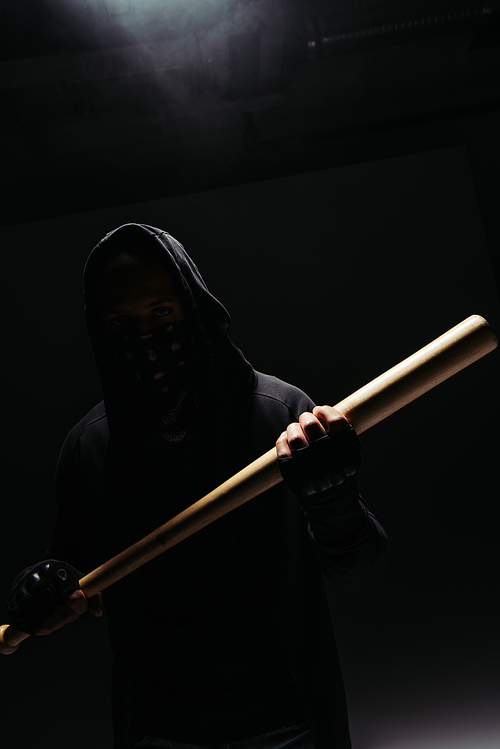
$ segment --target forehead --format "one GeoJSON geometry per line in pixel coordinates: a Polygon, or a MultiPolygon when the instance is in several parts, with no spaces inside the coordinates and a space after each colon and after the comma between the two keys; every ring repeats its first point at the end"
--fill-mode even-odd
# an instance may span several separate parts
{"type": "Polygon", "coordinates": [[[118,304],[122,305],[128,303],[134,304],[143,301],[157,301],[161,299],[165,301],[180,302],[173,283],[166,269],[158,258],[141,258],[124,251],[113,258],[103,267],[98,276],[97,283],[97,294],[100,306],[105,308],[118,304]]]}

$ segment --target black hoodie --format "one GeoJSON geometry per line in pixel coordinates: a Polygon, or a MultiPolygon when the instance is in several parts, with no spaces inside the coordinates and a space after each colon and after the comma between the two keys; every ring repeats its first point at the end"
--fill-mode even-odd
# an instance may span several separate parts
{"type": "MultiPolygon", "coordinates": [[[[290,724],[305,723],[311,727],[317,749],[349,749],[350,741],[343,685],[322,576],[357,594],[368,594],[380,581],[386,553],[385,533],[359,496],[354,480],[330,502],[319,507],[302,507],[283,482],[188,539],[105,591],[104,597],[114,658],[113,706],[116,749],[131,747],[145,732],[185,743],[216,744],[247,738],[290,724]],[[137,631],[142,633],[140,648],[128,648],[137,631]]],[[[86,318],[105,397],[69,434],[61,450],[56,483],[58,511],[49,554],[88,572],[188,506],[270,448],[287,425],[315,406],[302,391],[273,377],[255,372],[229,338],[229,314],[207,289],[197,269],[180,244],[166,232],[139,224],[128,224],[107,235],[90,254],[84,274],[86,318]],[[155,430],[137,422],[137,397],[119,370],[102,329],[96,298],[96,274],[113,252],[145,243],[161,257],[192,325],[198,360],[194,413],[186,436],[178,442],[165,441],[155,430]]]]}

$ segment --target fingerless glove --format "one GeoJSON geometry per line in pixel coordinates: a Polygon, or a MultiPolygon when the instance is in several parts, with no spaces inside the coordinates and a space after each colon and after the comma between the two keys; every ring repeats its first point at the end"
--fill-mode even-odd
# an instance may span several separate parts
{"type": "Polygon", "coordinates": [[[22,631],[31,634],[49,618],[53,615],[56,609],[63,605],[65,596],[79,588],[79,580],[81,576],[75,568],[64,562],[56,560],[45,560],[29,567],[22,571],[13,582],[12,588],[7,600],[7,608],[13,624],[22,631]]]}
{"type": "Polygon", "coordinates": [[[341,431],[331,431],[319,439],[312,441],[305,447],[291,450],[291,457],[278,457],[278,463],[283,479],[290,489],[300,500],[307,501],[328,498],[342,492],[345,487],[357,473],[361,464],[361,447],[354,428],[350,425],[341,431]]]}

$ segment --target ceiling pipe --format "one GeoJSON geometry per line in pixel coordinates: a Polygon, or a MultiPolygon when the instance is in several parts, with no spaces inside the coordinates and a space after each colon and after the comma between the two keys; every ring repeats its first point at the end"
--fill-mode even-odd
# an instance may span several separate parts
{"type": "Polygon", "coordinates": [[[387,17],[380,21],[368,23],[357,22],[350,26],[335,28],[337,22],[330,17],[326,18],[318,16],[312,17],[307,26],[307,57],[311,60],[376,47],[405,43],[409,41],[466,32],[475,32],[499,14],[492,4],[480,4],[475,2],[453,8],[449,6],[445,9],[434,8],[425,13],[418,15],[387,17]]]}

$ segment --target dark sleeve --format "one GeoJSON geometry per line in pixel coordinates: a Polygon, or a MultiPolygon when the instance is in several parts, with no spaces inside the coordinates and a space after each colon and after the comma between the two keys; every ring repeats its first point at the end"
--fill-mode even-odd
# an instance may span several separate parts
{"type": "Polygon", "coordinates": [[[70,433],[66,439],[61,450],[57,466],[55,486],[57,509],[49,545],[46,551],[46,557],[59,559],[69,563],[78,569],[86,572],[90,571],[89,549],[87,519],[82,511],[82,505],[80,493],[79,466],[79,444],[70,433]]]}
{"type": "MultiPolygon", "coordinates": [[[[384,530],[373,514],[369,512],[364,500],[360,495],[354,474],[341,485],[308,497],[299,496],[289,485],[290,496],[298,499],[306,516],[309,534],[322,570],[326,577],[334,583],[359,595],[366,595],[373,591],[381,581],[387,557],[387,538],[384,530]]],[[[262,447],[272,443],[289,423],[297,421],[301,413],[312,410],[315,405],[304,392],[275,378],[259,374],[260,399],[254,418],[255,430],[262,435],[262,447]]]]}
{"type": "Polygon", "coordinates": [[[385,531],[372,513],[368,510],[364,500],[359,494],[356,480],[352,478],[334,494],[319,499],[311,498],[301,501],[308,523],[308,531],[323,572],[329,580],[358,595],[366,595],[372,592],[381,581],[387,556],[387,537],[385,531]]]}

